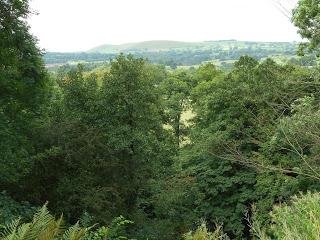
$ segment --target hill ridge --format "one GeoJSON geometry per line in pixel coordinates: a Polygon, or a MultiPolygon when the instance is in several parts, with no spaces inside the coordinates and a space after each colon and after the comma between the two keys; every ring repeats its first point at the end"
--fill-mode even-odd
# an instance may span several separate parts
{"type": "Polygon", "coordinates": [[[246,41],[242,41],[231,39],[224,40],[212,40],[196,42],[179,41],[169,40],[151,40],[138,42],[134,42],[121,44],[104,44],[93,48],[87,51],[87,53],[103,53],[108,54],[124,52],[124,53],[135,52],[156,52],[160,51],[183,50],[197,49],[200,50],[211,49],[219,47],[223,48],[225,47],[229,48],[233,46],[240,47],[238,46],[249,44],[295,44],[295,42],[272,42],[246,41]]]}

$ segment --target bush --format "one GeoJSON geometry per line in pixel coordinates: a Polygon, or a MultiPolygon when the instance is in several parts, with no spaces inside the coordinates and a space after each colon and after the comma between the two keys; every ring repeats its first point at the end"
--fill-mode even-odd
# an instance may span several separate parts
{"type": "Polygon", "coordinates": [[[31,220],[33,215],[36,211],[36,207],[31,206],[28,202],[24,202],[20,203],[14,200],[4,192],[0,192],[0,224],[7,224],[14,220],[18,218],[20,218],[23,220],[27,220],[27,221],[31,220]]]}
{"type": "Polygon", "coordinates": [[[305,239],[312,240],[316,240],[320,239],[320,193],[313,193],[308,192],[307,194],[293,197],[292,201],[290,205],[280,205],[276,207],[271,213],[272,219],[274,223],[271,227],[272,232],[278,239],[289,240],[301,240],[305,239]]]}
{"type": "Polygon", "coordinates": [[[224,234],[221,226],[217,226],[215,230],[212,232],[209,231],[207,227],[205,222],[203,221],[199,227],[193,233],[192,231],[184,235],[184,240],[224,240],[228,239],[226,235],[224,234]]]}
{"type": "Polygon", "coordinates": [[[258,239],[265,240],[275,239],[284,240],[316,240],[320,239],[320,193],[312,193],[308,192],[308,193],[304,195],[294,196],[291,202],[287,204],[281,204],[275,207],[271,213],[270,212],[272,223],[266,229],[262,229],[261,224],[254,221],[251,227],[254,234],[258,239]]]}
{"type": "Polygon", "coordinates": [[[62,215],[60,218],[56,219],[51,215],[47,209],[46,205],[45,205],[35,213],[31,222],[25,223],[20,223],[20,219],[15,220],[3,227],[3,228],[0,232],[0,240],[14,239],[19,240],[39,240],[43,239],[50,240],[78,240],[83,239],[86,235],[89,229],[87,228],[81,228],[78,223],[70,227],[66,230],[64,226],[62,215]]]}

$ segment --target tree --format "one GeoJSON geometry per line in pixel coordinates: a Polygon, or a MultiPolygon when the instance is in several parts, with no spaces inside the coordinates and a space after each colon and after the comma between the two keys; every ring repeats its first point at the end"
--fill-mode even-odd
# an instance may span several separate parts
{"type": "Polygon", "coordinates": [[[219,75],[223,74],[222,73],[222,71],[216,68],[216,66],[211,63],[206,63],[208,64],[201,65],[195,72],[193,76],[194,82],[194,86],[202,82],[207,82],[211,81],[219,75]]]}
{"type": "Polygon", "coordinates": [[[225,77],[218,76],[210,81],[201,83],[194,89],[192,97],[194,110],[196,114],[194,128],[191,135],[191,145],[185,149],[186,160],[184,164],[185,172],[196,179],[193,187],[198,189],[202,198],[198,200],[197,211],[198,216],[206,217],[208,221],[215,219],[225,224],[225,230],[232,236],[240,236],[249,234],[244,222],[244,215],[250,205],[254,202],[267,197],[260,192],[262,185],[271,197],[271,188],[281,196],[281,189],[276,190],[271,187],[278,181],[273,179],[274,175],[263,178],[270,181],[269,185],[263,184],[257,186],[260,176],[260,171],[253,163],[261,163],[261,153],[264,149],[265,143],[269,138],[275,127],[275,123],[281,114],[285,114],[289,111],[286,103],[290,102],[295,95],[304,94],[299,91],[292,92],[285,81],[290,71],[293,77],[293,70],[288,67],[282,67],[269,59],[259,64],[255,59],[245,56],[235,63],[235,68],[225,77]],[[285,90],[291,93],[285,94],[285,90]]]}
{"type": "Polygon", "coordinates": [[[163,110],[160,99],[160,93],[155,83],[155,79],[146,70],[146,65],[143,59],[136,59],[130,55],[127,57],[120,55],[112,62],[110,73],[105,78],[102,89],[103,93],[102,101],[105,107],[104,116],[109,121],[101,123],[106,132],[106,136],[111,147],[115,152],[123,166],[121,175],[123,180],[126,184],[125,188],[128,211],[135,205],[138,196],[139,189],[143,189],[147,179],[153,178],[159,174],[163,173],[165,165],[169,166],[171,157],[169,156],[167,138],[168,134],[163,128],[163,123],[160,114],[163,110]]]}
{"type": "Polygon", "coordinates": [[[40,132],[38,148],[44,149],[43,154],[37,158],[31,173],[24,179],[23,184],[26,197],[39,204],[43,201],[48,200],[51,208],[58,212],[64,212],[67,219],[71,222],[75,221],[85,211],[89,212],[95,220],[104,223],[108,223],[116,216],[120,215],[131,216],[137,211],[146,212],[151,211],[149,205],[145,204],[150,195],[149,186],[149,180],[159,178],[166,173],[172,163],[173,142],[170,133],[163,128],[161,96],[158,86],[159,76],[151,72],[144,60],[121,55],[111,63],[111,69],[101,78],[94,74],[85,74],[81,66],[70,72],[60,81],[52,99],[47,120],[40,132]]]}
{"type": "Polygon", "coordinates": [[[179,147],[184,135],[186,135],[186,121],[182,117],[185,112],[190,109],[190,96],[192,88],[191,81],[191,76],[186,72],[174,72],[167,77],[161,84],[160,86],[163,92],[164,101],[163,101],[165,110],[166,124],[173,128],[173,130],[176,140],[178,148],[179,147]]]}
{"type": "Polygon", "coordinates": [[[309,41],[308,43],[302,43],[300,46],[301,54],[307,48],[310,52],[314,51],[318,54],[320,54],[319,50],[320,44],[320,0],[300,0],[297,6],[294,10],[292,20],[295,25],[299,29],[298,32],[301,36],[309,41]]]}
{"type": "Polygon", "coordinates": [[[36,125],[36,121],[39,117],[47,93],[48,79],[41,56],[41,51],[37,48],[35,39],[29,32],[29,28],[25,20],[30,14],[28,0],[1,0],[0,3],[0,137],[2,140],[0,144],[0,184],[2,188],[6,188],[10,184],[15,183],[31,169],[33,158],[36,154],[34,146],[35,141],[33,134],[36,125]]]}

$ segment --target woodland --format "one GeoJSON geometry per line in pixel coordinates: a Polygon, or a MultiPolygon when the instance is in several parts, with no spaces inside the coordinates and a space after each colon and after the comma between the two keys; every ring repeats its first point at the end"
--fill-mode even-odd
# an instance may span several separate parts
{"type": "Polygon", "coordinates": [[[292,22],[298,27],[300,35],[307,40],[301,44],[299,54],[314,55],[312,66],[296,62],[279,63],[271,58],[260,59],[249,55],[236,56],[237,60],[227,69],[205,62],[190,68],[178,68],[150,61],[143,56],[122,52],[103,64],[80,64],[73,66],[64,65],[51,72],[45,67],[44,54],[38,47],[36,38],[31,34],[27,19],[31,13],[28,0],[0,0],[0,240],[123,240],[127,239],[192,240],[249,239],[320,240],[320,70],[316,61],[320,50],[320,0],[300,0],[292,15],[292,22]]]}

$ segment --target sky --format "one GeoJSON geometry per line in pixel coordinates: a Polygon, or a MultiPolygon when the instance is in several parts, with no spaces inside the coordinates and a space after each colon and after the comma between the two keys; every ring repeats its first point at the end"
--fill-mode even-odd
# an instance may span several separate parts
{"type": "MultiPolygon", "coordinates": [[[[31,0],[31,8],[39,14],[30,17],[29,22],[32,33],[39,39],[39,46],[47,51],[58,51],[62,52],[85,51],[103,44],[117,44],[153,40],[171,40],[191,42],[197,41],[220,40],[233,39],[251,41],[301,41],[297,30],[290,21],[279,9],[274,3],[277,0],[31,0]]],[[[288,8],[293,7],[296,0],[283,0],[283,4],[288,8]]]]}

